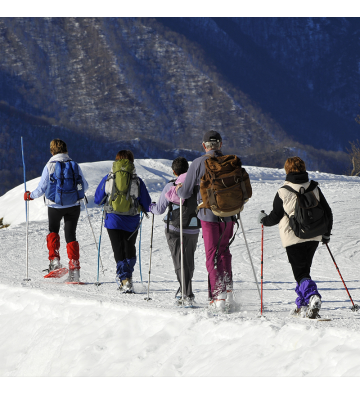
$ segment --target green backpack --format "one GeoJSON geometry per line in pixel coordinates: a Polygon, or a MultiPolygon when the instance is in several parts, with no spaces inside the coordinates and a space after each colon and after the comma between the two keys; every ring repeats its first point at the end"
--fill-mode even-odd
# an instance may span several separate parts
{"type": "Polygon", "coordinates": [[[105,212],[122,215],[131,215],[133,216],[139,214],[142,208],[138,200],[140,189],[140,182],[138,176],[137,178],[135,167],[133,163],[127,159],[121,159],[113,162],[112,170],[109,174],[105,184],[105,191],[108,196],[107,202],[105,205],[105,212]]]}

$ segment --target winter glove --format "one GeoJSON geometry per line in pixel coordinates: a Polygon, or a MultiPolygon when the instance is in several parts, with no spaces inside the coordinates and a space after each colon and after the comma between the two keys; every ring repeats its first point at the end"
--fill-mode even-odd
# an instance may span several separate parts
{"type": "Polygon", "coordinates": [[[258,223],[261,224],[262,224],[262,220],[266,217],[267,217],[267,214],[264,212],[260,212],[258,216],[258,223]]]}
{"type": "Polygon", "coordinates": [[[30,197],[31,192],[27,191],[24,193],[24,200],[26,201],[35,200],[30,197]]]}
{"type": "Polygon", "coordinates": [[[152,208],[157,205],[155,204],[157,203],[153,202],[149,205],[149,209],[148,212],[152,212],[152,208]]]}
{"type": "Polygon", "coordinates": [[[330,236],[324,235],[322,237],[322,243],[324,244],[328,244],[330,241],[330,236]]]}

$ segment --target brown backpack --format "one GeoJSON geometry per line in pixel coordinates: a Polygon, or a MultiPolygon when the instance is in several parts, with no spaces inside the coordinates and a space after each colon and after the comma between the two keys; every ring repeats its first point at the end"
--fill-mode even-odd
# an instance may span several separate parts
{"type": "Polygon", "coordinates": [[[242,166],[241,160],[235,155],[226,155],[217,157],[208,155],[210,157],[205,160],[205,173],[200,182],[200,191],[203,202],[197,208],[207,208],[211,209],[214,215],[221,217],[226,217],[233,216],[241,212],[244,204],[252,195],[252,190],[248,173],[242,166]]]}

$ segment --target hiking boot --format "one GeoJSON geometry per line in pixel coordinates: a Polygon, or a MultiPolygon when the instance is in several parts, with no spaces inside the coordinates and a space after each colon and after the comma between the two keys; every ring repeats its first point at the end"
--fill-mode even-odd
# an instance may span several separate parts
{"type": "Polygon", "coordinates": [[[73,272],[73,282],[80,282],[80,269],[74,269],[73,272]]]}
{"type": "Polygon", "coordinates": [[[224,312],[226,307],[225,301],[226,299],[226,293],[224,292],[225,293],[221,293],[215,298],[210,301],[209,308],[220,312],[224,312]]]}
{"type": "Polygon", "coordinates": [[[62,267],[60,263],[60,259],[59,258],[55,258],[52,260],[50,260],[49,267],[49,272],[59,269],[62,267]]]}
{"type": "Polygon", "coordinates": [[[121,284],[121,288],[120,289],[125,293],[134,293],[133,287],[132,280],[131,278],[127,278],[123,280],[122,280],[121,284]]]}
{"type": "Polygon", "coordinates": [[[182,297],[176,300],[176,305],[180,306],[184,305],[185,306],[192,306],[194,302],[195,296],[190,297],[188,296],[184,296],[184,303],[182,303],[182,297]]]}
{"type": "Polygon", "coordinates": [[[76,269],[72,270],[69,270],[69,274],[67,280],[65,281],[70,282],[80,282],[80,269],[76,269]]]}
{"type": "Polygon", "coordinates": [[[308,308],[306,312],[306,317],[311,319],[320,318],[319,314],[318,313],[321,307],[321,300],[319,296],[320,295],[312,295],[310,298],[308,308]]]}
{"type": "Polygon", "coordinates": [[[74,279],[74,270],[69,270],[68,274],[68,278],[67,278],[66,282],[72,282],[76,281],[74,279]]]}
{"type": "Polygon", "coordinates": [[[227,290],[226,293],[226,299],[225,303],[227,306],[231,306],[235,305],[234,295],[232,290],[227,290]]]}
{"type": "Polygon", "coordinates": [[[292,310],[290,311],[290,315],[293,316],[299,316],[303,318],[307,317],[306,316],[306,314],[308,307],[309,306],[305,306],[297,307],[297,306],[292,310]]]}

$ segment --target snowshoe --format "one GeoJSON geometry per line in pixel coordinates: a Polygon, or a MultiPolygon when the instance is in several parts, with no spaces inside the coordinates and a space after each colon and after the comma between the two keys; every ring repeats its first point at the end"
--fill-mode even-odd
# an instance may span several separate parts
{"type": "Polygon", "coordinates": [[[68,273],[68,269],[66,268],[61,268],[51,271],[48,270],[50,269],[46,269],[43,271],[48,271],[48,274],[45,275],[44,278],[60,278],[67,274],[68,273]]]}
{"type": "Polygon", "coordinates": [[[290,311],[290,315],[293,316],[297,316],[303,318],[307,317],[306,316],[306,314],[308,307],[309,306],[305,306],[297,307],[297,306],[292,310],[290,311]]]}
{"type": "Polygon", "coordinates": [[[219,294],[216,298],[211,300],[209,306],[210,309],[219,312],[225,312],[227,311],[225,302],[226,300],[226,292],[219,294]]]}
{"type": "Polygon", "coordinates": [[[306,317],[310,319],[316,319],[321,318],[319,314],[318,313],[321,307],[321,300],[319,296],[320,295],[312,295],[309,301],[309,305],[307,310],[306,313],[306,317]]]}
{"type": "Polygon", "coordinates": [[[76,269],[72,270],[69,270],[69,275],[66,281],[66,284],[85,284],[80,281],[80,269],[76,269]]]}
{"type": "Polygon", "coordinates": [[[176,299],[175,305],[176,304],[178,306],[193,307],[195,296],[190,297],[188,296],[184,296],[184,304],[182,297],[176,299]]]}
{"type": "Polygon", "coordinates": [[[131,278],[127,278],[127,279],[122,280],[119,289],[120,290],[124,293],[131,294],[135,293],[133,287],[132,280],[131,278]]]}

